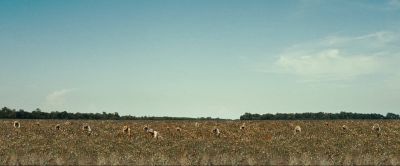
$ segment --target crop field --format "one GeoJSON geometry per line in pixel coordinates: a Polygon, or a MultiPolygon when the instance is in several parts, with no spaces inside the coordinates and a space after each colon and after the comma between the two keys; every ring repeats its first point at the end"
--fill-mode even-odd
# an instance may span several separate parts
{"type": "Polygon", "coordinates": [[[166,165],[253,165],[262,164],[285,165],[335,165],[339,164],[348,165],[352,164],[361,165],[400,165],[400,121],[391,121],[387,120],[377,121],[364,120],[360,121],[316,121],[198,121],[126,121],[98,120],[94,121],[76,120],[18,120],[20,127],[16,129],[13,124],[14,120],[0,120],[0,165],[47,165],[67,164],[72,165],[166,165]],[[144,130],[145,125],[158,132],[159,137],[155,138],[144,130]],[[123,132],[123,126],[128,126],[131,130],[131,136],[123,132]],[[81,129],[86,124],[90,126],[91,132],[81,129]],[[379,124],[380,131],[371,129],[374,124],[379,124]],[[211,131],[216,128],[220,130],[219,136],[211,131]],[[296,126],[300,127],[301,131],[295,131],[296,126]],[[59,129],[55,128],[58,123],[59,129]]]}

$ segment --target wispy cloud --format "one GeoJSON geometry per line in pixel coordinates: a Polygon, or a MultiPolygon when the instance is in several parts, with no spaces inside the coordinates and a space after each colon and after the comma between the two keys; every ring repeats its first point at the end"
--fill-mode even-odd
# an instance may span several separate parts
{"type": "Polygon", "coordinates": [[[312,52],[305,55],[295,56],[287,55],[283,55],[279,57],[275,64],[284,72],[298,75],[312,79],[337,80],[348,79],[357,76],[361,75],[368,74],[375,72],[381,65],[375,56],[348,56],[341,54],[338,49],[329,49],[327,50],[323,50],[319,52],[312,52]]]}
{"type": "Polygon", "coordinates": [[[326,46],[331,46],[350,47],[359,46],[376,48],[377,47],[386,47],[394,43],[399,42],[400,38],[400,34],[394,32],[386,31],[379,31],[381,32],[377,32],[369,34],[358,36],[353,37],[337,36],[330,36],[321,41],[322,44],[326,46]]]}
{"type": "Polygon", "coordinates": [[[261,71],[294,75],[298,77],[302,80],[325,81],[355,79],[359,77],[374,74],[398,74],[394,62],[400,62],[399,54],[400,50],[400,34],[393,32],[383,31],[364,35],[351,37],[347,36],[331,36],[318,40],[297,44],[287,48],[278,56],[273,64],[270,64],[261,71]]]}
{"type": "Polygon", "coordinates": [[[52,92],[45,97],[44,107],[50,109],[59,109],[59,108],[64,106],[66,101],[66,97],[72,92],[76,90],[74,89],[60,89],[62,90],[57,90],[52,92]]]}

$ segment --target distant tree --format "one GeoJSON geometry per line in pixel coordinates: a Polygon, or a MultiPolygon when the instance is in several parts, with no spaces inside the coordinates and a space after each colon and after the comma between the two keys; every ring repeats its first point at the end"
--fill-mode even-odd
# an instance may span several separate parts
{"type": "Polygon", "coordinates": [[[36,109],[33,111],[32,110],[31,118],[36,119],[47,119],[48,117],[48,113],[43,112],[38,108],[36,109]]]}
{"type": "Polygon", "coordinates": [[[392,113],[387,113],[386,115],[386,119],[400,119],[400,116],[396,114],[392,113]]]}
{"type": "Polygon", "coordinates": [[[246,112],[245,114],[240,116],[240,119],[243,120],[251,120],[253,115],[250,113],[246,112]]]}
{"type": "Polygon", "coordinates": [[[321,112],[315,113],[308,112],[302,113],[285,113],[267,114],[259,115],[261,114],[256,114],[246,113],[239,118],[242,120],[312,120],[317,119],[321,120],[330,119],[381,119],[387,118],[385,119],[399,119],[399,115],[394,114],[389,112],[386,116],[386,117],[380,114],[373,113],[369,114],[356,113],[348,112],[343,112],[343,111],[339,113],[325,113],[321,112]]]}

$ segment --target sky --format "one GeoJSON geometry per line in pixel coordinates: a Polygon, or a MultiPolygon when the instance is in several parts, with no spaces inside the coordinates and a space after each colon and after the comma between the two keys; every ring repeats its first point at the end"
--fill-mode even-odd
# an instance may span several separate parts
{"type": "Polygon", "coordinates": [[[364,113],[400,113],[400,0],[237,0],[56,0],[0,0],[0,106],[31,111],[39,107],[42,111],[94,112],[117,112],[121,115],[150,116],[215,117],[236,119],[245,112],[258,113],[334,112],[342,111],[364,113]]]}

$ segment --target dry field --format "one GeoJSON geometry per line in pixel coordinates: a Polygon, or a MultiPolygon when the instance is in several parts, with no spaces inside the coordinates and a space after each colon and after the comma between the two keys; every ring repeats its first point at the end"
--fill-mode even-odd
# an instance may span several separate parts
{"type": "Polygon", "coordinates": [[[57,164],[80,165],[111,165],[115,164],[144,165],[177,164],[188,165],[208,165],[219,164],[228,165],[255,165],[259,164],[288,165],[313,165],[317,164],[328,165],[338,164],[377,165],[400,165],[400,121],[246,121],[198,121],[198,127],[195,121],[106,121],[56,120],[18,120],[21,124],[20,128],[14,128],[12,120],[0,120],[0,165],[21,165],[28,164],[53,165],[57,164]],[[156,139],[142,129],[146,125],[159,132],[162,138],[156,139]],[[122,128],[126,125],[131,128],[131,137],[123,133],[122,128]],[[81,128],[87,122],[92,131],[90,135],[81,128]],[[215,126],[221,131],[219,138],[211,132],[215,126]],[[379,124],[381,129],[379,133],[371,129],[375,123],[379,124]],[[301,127],[301,132],[294,133],[297,125],[301,127]],[[244,130],[239,129],[244,122],[246,123],[244,130]],[[343,129],[343,125],[347,125],[347,129],[343,129]],[[175,130],[178,126],[182,131],[175,130]],[[55,126],[59,124],[59,131],[55,126]]]}

